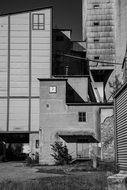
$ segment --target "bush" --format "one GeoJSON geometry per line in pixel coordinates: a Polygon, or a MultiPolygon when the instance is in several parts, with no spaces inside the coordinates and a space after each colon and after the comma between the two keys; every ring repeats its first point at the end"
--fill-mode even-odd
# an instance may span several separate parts
{"type": "Polygon", "coordinates": [[[69,164],[72,159],[72,156],[68,153],[68,149],[66,145],[63,145],[63,143],[59,141],[55,141],[55,143],[51,145],[51,148],[53,152],[54,153],[50,155],[54,158],[56,166],[57,165],[62,165],[69,164]]]}
{"type": "Polygon", "coordinates": [[[38,164],[39,164],[39,153],[37,152],[34,154],[33,152],[30,156],[29,154],[26,160],[26,165],[28,166],[32,166],[38,164]]]}

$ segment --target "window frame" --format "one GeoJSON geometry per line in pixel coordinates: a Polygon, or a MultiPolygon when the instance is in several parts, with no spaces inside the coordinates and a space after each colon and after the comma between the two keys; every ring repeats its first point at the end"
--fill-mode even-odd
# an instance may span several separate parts
{"type": "Polygon", "coordinates": [[[86,112],[78,112],[78,121],[81,122],[87,122],[87,116],[86,112]]]}
{"type": "Polygon", "coordinates": [[[100,25],[99,21],[94,21],[93,24],[95,26],[99,26],[100,25]]]}
{"type": "Polygon", "coordinates": [[[35,30],[45,30],[45,14],[41,13],[33,13],[32,16],[32,29],[35,30]],[[40,17],[38,16],[43,16],[43,22],[40,22],[40,17]],[[36,22],[38,23],[34,22],[34,17],[37,16],[37,21],[39,22],[36,22]],[[35,27],[36,25],[37,27],[38,28],[35,27]]]}
{"type": "Polygon", "coordinates": [[[99,56],[94,56],[94,60],[99,60],[99,56]]]}
{"type": "Polygon", "coordinates": [[[38,149],[39,147],[39,140],[36,140],[35,144],[35,148],[38,149]]]}
{"type": "Polygon", "coordinates": [[[95,9],[99,9],[100,5],[98,4],[94,4],[93,7],[95,9]]]}
{"type": "Polygon", "coordinates": [[[94,38],[94,43],[99,43],[99,39],[98,38],[94,38]]]}

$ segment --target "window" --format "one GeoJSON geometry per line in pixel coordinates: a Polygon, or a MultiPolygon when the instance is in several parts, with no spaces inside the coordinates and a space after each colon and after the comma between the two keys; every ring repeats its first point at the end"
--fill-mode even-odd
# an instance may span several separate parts
{"type": "Polygon", "coordinates": [[[36,144],[35,147],[38,148],[39,148],[39,140],[36,140],[36,144]]]}
{"type": "Polygon", "coordinates": [[[86,112],[79,112],[79,122],[86,122],[86,112]]]}
{"type": "Polygon", "coordinates": [[[94,56],[95,61],[96,60],[99,60],[99,56],[94,56]]]}
{"type": "Polygon", "coordinates": [[[95,43],[99,42],[99,39],[96,39],[95,37],[94,41],[95,43]]]}
{"type": "Polygon", "coordinates": [[[45,15],[43,14],[33,14],[32,17],[32,29],[35,30],[44,30],[45,28],[45,15]]]}
{"type": "Polygon", "coordinates": [[[95,26],[99,26],[99,22],[97,21],[92,24],[95,26]]]}
{"type": "Polygon", "coordinates": [[[95,9],[98,9],[99,8],[99,4],[97,4],[93,5],[94,10],[95,9]]]}

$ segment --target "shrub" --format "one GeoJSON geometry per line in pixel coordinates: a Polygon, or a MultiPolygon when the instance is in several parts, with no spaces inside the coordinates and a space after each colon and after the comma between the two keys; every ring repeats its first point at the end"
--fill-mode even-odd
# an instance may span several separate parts
{"type": "Polygon", "coordinates": [[[72,159],[72,156],[68,153],[68,149],[66,145],[63,145],[63,143],[59,141],[55,141],[54,144],[51,144],[51,148],[53,152],[54,153],[50,155],[54,158],[56,166],[57,165],[62,165],[69,164],[72,159]]]}

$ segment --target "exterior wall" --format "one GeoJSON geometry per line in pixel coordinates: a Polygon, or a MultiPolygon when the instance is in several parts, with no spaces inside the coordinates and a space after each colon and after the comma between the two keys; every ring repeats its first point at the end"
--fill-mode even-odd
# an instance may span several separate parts
{"type": "Polygon", "coordinates": [[[117,93],[114,100],[115,104],[115,131],[116,139],[115,143],[116,147],[115,148],[116,156],[116,160],[118,164],[120,170],[124,170],[127,171],[127,138],[126,128],[127,124],[126,116],[127,106],[127,86],[126,83],[118,94],[117,93]]]}
{"type": "Polygon", "coordinates": [[[38,153],[39,153],[39,147],[37,145],[36,140],[37,142],[39,138],[39,134],[37,133],[34,133],[30,134],[30,142],[29,142],[31,153],[35,153],[33,154],[38,153]]]}
{"type": "Polygon", "coordinates": [[[88,10],[84,13],[83,22],[86,22],[85,24],[83,23],[83,27],[87,26],[86,27],[87,49],[87,57],[94,60],[95,56],[99,56],[99,58],[100,60],[111,61],[109,62],[113,61],[114,63],[115,55],[115,41],[114,36],[115,32],[114,19],[114,0],[101,0],[97,1],[93,0],[85,0],[84,4],[87,6],[84,8],[88,10]],[[98,21],[98,25],[93,24],[98,21]],[[96,5],[98,5],[99,6],[95,8],[96,5]]]}
{"type": "MultiPolygon", "coordinates": [[[[95,134],[95,138],[99,140],[100,142],[100,130],[99,125],[100,121],[99,110],[99,106],[97,105],[94,106],[90,105],[82,105],[82,104],[75,106],[77,105],[67,105],[65,101],[66,97],[66,79],[64,80],[54,79],[56,80],[50,79],[52,80],[41,80],[40,83],[40,163],[43,164],[54,164],[54,161],[50,154],[52,153],[50,145],[54,143],[54,141],[62,139],[58,137],[57,133],[61,131],[87,131],[94,132],[95,134]],[[87,119],[86,122],[79,122],[78,119],[78,112],[86,112],[87,119]],[[57,93],[49,93],[49,90],[50,86],[56,86],[57,88],[57,93]]],[[[69,147],[69,151],[75,159],[76,156],[76,144],[74,143],[67,143],[68,149],[69,147]]],[[[83,146],[88,150],[89,146],[90,145],[86,144],[83,146]]]]}
{"type": "Polygon", "coordinates": [[[100,115],[101,121],[100,119],[101,126],[100,124],[101,136],[101,159],[103,160],[107,160],[114,161],[115,159],[114,142],[114,121],[113,108],[102,108],[100,111],[100,115]]]}
{"type": "MultiPolygon", "coordinates": [[[[99,56],[99,59],[103,61],[109,61],[111,64],[107,64],[108,67],[112,65],[112,61],[113,63],[117,63],[119,64],[115,64],[114,71],[111,75],[109,79],[105,88],[106,94],[107,99],[111,96],[110,89],[108,82],[112,82],[114,79],[115,75],[119,75],[119,78],[121,82],[122,80],[122,65],[125,55],[126,51],[127,37],[126,30],[127,32],[127,26],[126,22],[127,16],[127,1],[125,0],[97,0],[99,1],[93,0],[83,0],[83,6],[82,4],[83,14],[82,12],[83,20],[83,38],[86,39],[87,43],[87,56],[88,58],[93,59],[99,56]],[[94,24],[94,22],[98,22],[100,24],[98,25],[94,24]],[[94,5],[99,5],[98,7],[94,5]]],[[[105,69],[106,64],[100,64],[102,63],[98,64],[98,70],[100,65],[101,66],[103,67],[101,69],[105,69]]],[[[96,66],[96,63],[92,62],[90,62],[91,67],[92,66],[96,66]]]]}
{"type": "Polygon", "coordinates": [[[26,131],[39,131],[39,83],[37,78],[41,77],[48,78],[51,76],[51,48],[52,18],[52,12],[50,8],[49,9],[45,9],[14,14],[9,15],[0,17],[0,73],[0,102],[1,108],[0,115],[1,121],[0,128],[0,132],[5,131],[21,132],[26,131]],[[34,13],[39,14],[45,14],[45,30],[33,30],[32,24],[33,20],[32,18],[34,13]]]}
{"type": "Polygon", "coordinates": [[[86,77],[87,78],[83,77],[80,78],[76,77],[75,78],[73,77],[74,78],[69,77],[68,80],[68,82],[71,86],[76,92],[77,94],[78,92],[78,95],[82,98],[84,102],[88,102],[88,78],[86,77]]]}

